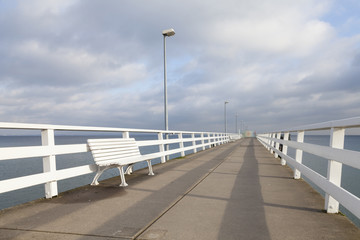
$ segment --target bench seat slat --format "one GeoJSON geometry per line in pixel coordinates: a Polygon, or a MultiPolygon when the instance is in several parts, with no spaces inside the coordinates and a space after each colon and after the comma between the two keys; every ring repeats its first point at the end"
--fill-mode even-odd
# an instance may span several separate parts
{"type": "Polygon", "coordinates": [[[121,150],[127,150],[131,149],[135,150],[139,150],[140,149],[136,146],[131,146],[131,147],[113,148],[115,147],[107,148],[94,148],[90,149],[94,152],[101,151],[112,151],[112,149],[121,150]]]}
{"type": "Polygon", "coordinates": [[[116,142],[135,142],[134,139],[135,138],[109,138],[107,139],[88,139],[88,143],[93,144],[95,144],[105,142],[109,143],[116,142]]]}
{"type": "MultiPolygon", "coordinates": [[[[107,160],[97,161],[96,164],[100,166],[104,166],[115,165],[119,166],[119,162],[115,159],[109,159],[107,160]]],[[[138,159],[136,158],[128,157],[130,158],[123,158],[122,161],[122,165],[127,165],[131,163],[135,163],[140,161],[135,161],[138,159]]]]}
{"type": "Polygon", "coordinates": [[[139,147],[135,144],[117,144],[115,145],[102,145],[92,146],[92,150],[104,149],[121,148],[137,148],[139,147]]]}
{"type": "Polygon", "coordinates": [[[106,156],[110,156],[115,155],[121,157],[123,154],[124,156],[129,155],[140,156],[140,154],[139,152],[134,150],[122,151],[117,151],[113,150],[115,151],[108,152],[110,151],[102,152],[93,153],[94,158],[102,157],[106,156]]]}
{"type": "Polygon", "coordinates": [[[124,158],[128,158],[131,157],[135,159],[136,158],[140,156],[136,154],[131,154],[131,153],[129,154],[124,154],[118,155],[116,154],[112,155],[102,156],[94,158],[95,162],[102,161],[110,159],[117,159],[120,164],[124,158]]]}
{"type": "Polygon", "coordinates": [[[128,140],[108,141],[100,141],[101,139],[98,141],[91,141],[88,143],[92,145],[93,146],[104,145],[108,145],[125,144],[136,144],[136,142],[126,139],[128,140]]]}
{"type": "Polygon", "coordinates": [[[103,149],[93,150],[92,152],[96,154],[106,153],[117,152],[121,153],[122,152],[126,153],[127,152],[135,152],[139,154],[140,154],[139,150],[136,148],[113,148],[109,149],[103,149]]]}

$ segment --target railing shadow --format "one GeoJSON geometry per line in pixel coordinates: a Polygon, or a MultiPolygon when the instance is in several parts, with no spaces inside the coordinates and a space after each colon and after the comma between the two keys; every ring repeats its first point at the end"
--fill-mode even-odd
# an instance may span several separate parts
{"type": "Polygon", "coordinates": [[[150,177],[140,171],[127,178],[130,187],[124,188],[117,187],[120,182],[119,177],[112,180],[107,180],[99,186],[93,187],[88,186],[77,191],[72,191],[57,198],[49,200],[42,200],[33,205],[30,204],[19,207],[26,212],[18,217],[11,211],[2,215],[2,221],[0,227],[11,229],[16,229],[30,231],[43,232],[52,231],[60,233],[65,231],[69,234],[74,234],[79,235],[79,239],[87,239],[87,236],[105,236],[130,238],[152,221],[157,216],[169,206],[190,187],[204,175],[212,169],[229,154],[237,145],[226,148],[219,147],[206,150],[182,159],[171,161],[167,164],[159,165],[156,169],[156,176],[150,177]],[[153,192],[147,191],[138,191],[145,181],[152,181],[148,178],[157,178],[169,171],[193,161],[197,161],[196,167],[190,169],[188,172],[180,173],[176,181],[161,183],[157,190],[153,192]],[[142,194],[143,198],[131,197],[129,193],[142,194]],[[123,205],[130,206],[125,209],[123,205]],[[9,219],[8,223],[4,219],[9,219]],[[83,233],[84,237],[80,237],[83,233]]]}

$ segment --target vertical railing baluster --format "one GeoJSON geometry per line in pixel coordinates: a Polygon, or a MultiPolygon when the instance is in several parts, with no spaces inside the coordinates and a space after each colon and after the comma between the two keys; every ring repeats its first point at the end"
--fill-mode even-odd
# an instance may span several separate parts
{"type": "Polygon", "coordinates": [[[207,140],[208,138],[208,145],[210,149],[211,147],[211,133],[208,133],[207,140]]]}
{"type": "MultiPolygon", "coordinates": [[[[159,145],[159,152],[163,153],[165,148],[164,149],[164,144],[162,143],[160,144],[159,145]]],[[[158,139],[159,141],[163,141],[163,134],[164,133],[160,132],[158,134],[158,139]]],[[[165,163],[166,161],[166,160],[165,156],[161,156],[161,163],[165,163]]]]}
{"type": "Polygon", "coordinates": [[[204,145],[205,143],[204,137],[204,133],[201,133],[201,143],[203,146],[202,145],[202,150],[205,150],[206,149],[204,145]]]}
{"type": "MultiPolygon", "coordinates": [[[[41,131],[41,136],[42,146],[54,147],[55,145],[54,129],[46,129],[41,131]]],[[[50,156],[43,157],[43,172],[52,172],[55,176],[56,168],[56,159],[55,155],[48,155],[50,156]]],[[[45,184],[45,194],[46,198],[51,198],[58,195],[58,190],[57,181],[52,181],[45,184]]]]}
{"type": "MultiPolygon", "coordinates": [[[[327,178],[330,182],[340,187],[341,186],[342,164],[342,163],[329,159],[328,161],[328,165],[327,178]]],[[[345,129],[343,128],[332,128],[331,130],[330,143],[330,147],[340,149],[344,149],[345,129]]],[[[326,209],[328,213],[338,213],[339,211],[339,202],[327,193],[326,192],[325,201],[325,209],[326,209]]]]}
{"type": "MultiPolygon", "coordinates": [[[[286,155],[287,155],[288,147],[286,144],[283,144],[282,149],[283,154],[286,155]]],[[[285,141],[289,141],[289,140],[290,133],[289,132],[285,132],[284,135],[284,136],[283,140],[285,141]]],[[[286,161],[283,157],[281,160],[281,165],[286,165],[286,161]]]]}
{"type": "Polygon", "coordinates": [[[191,135],[192,139],[192,146],[194,147],[193,152],[193,153],[197,153],[196,143],[195,134],[196,133],[192,133],[191,135]]]}
{"type": "MultiPolygon", "coordinates": [[[[275,133],[275,135],[276,139],[280,139],[281,133],[275,133]]],[[[275,145],[275,149],[278,150],[279,150],[279,146],[280,146],[279,142],[276,142],[275,145]]],[[[278,158],[279,154],[278,156],[278,153],[275,152],[274,156],[276,157],[274,158],[278,158]]]]}
{"type": "Polygon", "coordinates": [[[123,132],[122,133],[122,137],[125,138],[130,138],[129,132],[127,131],[123,132]]]}
{"type": "MultiPolygon", "coordinates": [[[[270,140],[270,145],[271,149],[270,147],[270,153],[273,154],[274,154],[273,148],[274,146],[274,141],[272,140],[270,140]]],[[[275,134],[274,136],[274,133],[271,133],[270,136],[272,138],[274,138],[275,134]]]]}
{"type": "MultiPolygon", "coordinates": [[[[295,159],[298,163],[302,164],[302,159],[303,151],[300,149],[296,149],[296,154],[295,159]]],[[[298,131],[297,134],[297,142],[303,143],[304,141],[304,131],[298,131]]],[[[300,179],[301,177],[301,172],[297,169],[295,167],[294,172],[294,179],[300,179]]]]}
{"type": "Polygon", "coordinates": [[[184,157],[185,156],[185,152],[183,151],[184,147],[183,137],[182,133],[179,133],[178,135],[179,141],[180,139],[179,146],[182,151],[181,152],[181,157],[184,157]]]}

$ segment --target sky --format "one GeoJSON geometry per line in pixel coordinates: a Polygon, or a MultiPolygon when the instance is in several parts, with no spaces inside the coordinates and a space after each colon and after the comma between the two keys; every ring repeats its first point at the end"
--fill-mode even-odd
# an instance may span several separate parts
{"type": "Polygon", "coordinates": [[[166,38],[169,130],[208,131],[224,132],[224,101],[226,101],[227,132],[234,132],[241,127],[260,132],[360,116],[360,2],[356,0],[224,0],[220,1],[180,0],[167,1],[123,0],[30,0],[26,1],[0,0],[0,122],[11,122],[148,129],[164,129],[164,79],[163,30],[173,28],[177,34],[166,38]]]}

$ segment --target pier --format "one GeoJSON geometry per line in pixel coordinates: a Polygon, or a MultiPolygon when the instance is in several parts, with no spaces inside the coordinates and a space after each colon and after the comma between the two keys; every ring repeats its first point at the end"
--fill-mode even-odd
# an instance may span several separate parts
{"type": "Polygon", "coordinates": [[[295,180],[293,170],[287,166],[282,166],[279,158],[275,158],[256,138],[244,138],[180,158],[168,161],[164,164],[154,165],[155,176],[146,176],[146,169],[140,170],[127,177],[128,187],[124,188],[119,187],[119,177],[103,181],[97,186],[86,186],[60,194],[55,198],[38,200],[5,210],[0,213],[0,239],[154,239],[273,239],[360,239],[360,230],[341,214],[327,214],[324,210],[324,199],[303,180],[295,180]]]}

